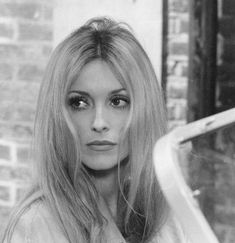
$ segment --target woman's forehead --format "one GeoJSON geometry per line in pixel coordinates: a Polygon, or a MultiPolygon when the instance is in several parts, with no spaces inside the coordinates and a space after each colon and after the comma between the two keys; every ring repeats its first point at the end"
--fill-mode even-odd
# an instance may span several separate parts
{"type": "Polygon", "coordinates": [[[95,60],[85,65],[82,69],[76,80],[71,84],[70,90],[81,90],[87,92],[92,92],[90,93],[96,92],[100,90],[111,92],[114,90],[119,90],[124,89],[122,85],[113,73],[107,63],[101,60],[95,60]]]}

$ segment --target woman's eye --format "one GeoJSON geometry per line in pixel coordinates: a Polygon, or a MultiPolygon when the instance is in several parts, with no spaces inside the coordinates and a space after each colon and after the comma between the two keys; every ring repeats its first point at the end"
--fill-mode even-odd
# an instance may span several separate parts
{"type": "Polygon", "coordinates": [[[116,96],[118,97],[113,97],[111,100],[111,105],[114,107],[123,109],[121,108],[127,108],[129,106],[130,102],[129,98],[128,97],[124,97],[116,96]]]}
{"type": "Polygon", "coordinates": [[[86,109],[89,105],[89,103],[87,99],[83,97],[78,97],[78,96],[76,97],[70,97],[68,101],[69,106],[73,109],[76,110],[82,110],[86,109]]]}

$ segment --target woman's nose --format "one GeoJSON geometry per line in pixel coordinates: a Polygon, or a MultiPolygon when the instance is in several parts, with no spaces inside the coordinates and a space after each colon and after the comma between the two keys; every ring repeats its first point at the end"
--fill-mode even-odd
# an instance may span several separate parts
{"type": "Polygon", "coordinates": [[[99,107],[95,109],[95,111],[94,118],[92,122],[91,129],[96,132],[104,132],[109,130],[109,126],[106,118],[104,109],[103,107],[99,107]]]}

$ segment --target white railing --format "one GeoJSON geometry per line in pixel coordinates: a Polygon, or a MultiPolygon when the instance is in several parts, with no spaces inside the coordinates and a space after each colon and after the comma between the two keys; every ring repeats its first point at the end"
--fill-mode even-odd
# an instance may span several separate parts
{"type": "Polygon", "coordinates": [[[157,141],[154,148],[153,155],[155,170],[158,179],[161,187],[166,198],[175,215],[182,226],[185,232],[192,243],[219,243],[215,235],[201,211],[197,202],[194,197],[194,194],[188,186],[184,179],[183,175],[179,166],[179,157],[181,149],[187,147],[191,139],[195,138],[222,128],[235,124],[235,108],[230,110],[196,121],[175,129],[157,141]]]}

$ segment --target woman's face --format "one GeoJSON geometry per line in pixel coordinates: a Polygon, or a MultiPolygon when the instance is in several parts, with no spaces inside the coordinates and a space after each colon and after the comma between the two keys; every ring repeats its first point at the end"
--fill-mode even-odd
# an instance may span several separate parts
{"type": "Polygon", "coordinates": [[[84,164],[91,169],[96,170],[105,170],[110,169],[117,165],[119,152],[120,160],[123,160],[128,154],[128,144],[126,135],[122,140],[121,135],[129,117],[130,103],[130,99],[127,92],[113,74],[108,65],[100,60],[96,60],[87,64],[82,70],[77,80],[72,84],[68,93],[67,102],[70,115],[73,123],[80,138],[81,146],[81,159],[84,164]]]}

